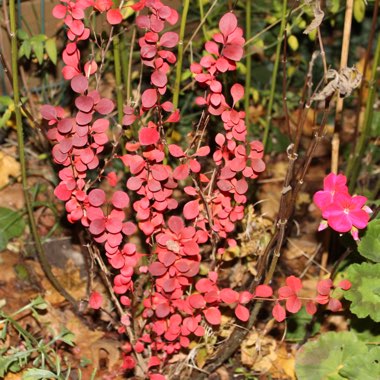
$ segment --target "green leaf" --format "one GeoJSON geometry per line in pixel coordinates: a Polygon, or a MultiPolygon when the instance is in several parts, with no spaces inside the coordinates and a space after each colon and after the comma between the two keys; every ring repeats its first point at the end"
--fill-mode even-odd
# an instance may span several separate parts
{"type": "Polygon", "coordinates": [[[21,46],[20,51],[22,50],[23,52],[23,56],[24,54],[27,59],[31,59],[30,58],[32,46],[30,41],[28,40],[27,40],[23,42],[21,46]]]}
{"type": "Polygon", "coordinates": [[[50,378],[56,379],[57,377],[54,373],[48,370],[43,369],[31,368],[32,369],[28,369],[24,374],[23,373],[22,380],[33,380],[48,379],[52,379],[50,378]]]}
{"type": "Polygon", "coordinates": [[[360,23],[364,20],[365,13],[365,9],[366,5],[364,0],[354,0],[354,4],[353,11],[354,17],[357,22],[360,23]]]}
{"type": "Polygon", "coordinates": [[[368,225],[366,232],[359,244],[358,249],[359,253],[364,257],[372,261],[376,262],[380,262],[380,219],[376,219],[371,221],[368,225]]]}
{"type": "Polygon", "coordinates": [[[346,299],[351,301],[350,310],[360,318],[364,318],[369,316],[376,322],[380,322],[380,264],[361,263],[363,264],[353,264],[348,267],[347,272],[347,278],[351,281],[352,285],[351,289],[345,292],[344,296],[346,299]]]}
{"type": "Polygon", "coordinates": [[[13,100],[11,97],[7,96],[0,96],[0,105],[8,107],[15,102],[13,100]]]}
{"type": "Polygon", "coordinates": [[[18,29],[17,32],[17,38],[24,41],[25,40],[29,39],[28,33],[21,29],[18,29]]]}
{"type": "Polygon", "coordinates": [[[43,42],[36,39],[35,38],[32,42],[32,45],[33,51],[40,65],[43,61],[43,51],[44,49],[43,42]]]}
{"type": "Polygon", "coordinates": [[[366,342],[375,342],[380,341],[380,324],[376,323],[370,318],[361,318],[353,317],[350,322],[350,330],[355,333],[359,340],[366,342]]]}
{"type": "Polygon", "coordinates": [[[345,379],[340,372],[349,364],[353,357],[360,355],[366,355],[368,350],[364,342],[359,341],[355,334],[351,332],[329,332],[322,335],[318,340],[306,343],[299,351],[296,357],[296,372],[298,380],[332,380],[345,379]]]}
{"type": "Polygon", "coordinates": [[[0,207],[0,250],[5,249],[8,242],[12,238],[20,236],[23,232],[25,227],[25,223],[20,213],[7,208],[0,207]]]}
{"type": "Polygon", "coordinates": [[[62,341],[71,346],[73,346],[75,345],[73,341],[75,337],[75,335],[69,330],[65,328],[64,328],[61,333],[59,340],[62,341]]]}
{"type": "Polygon", "coordinates": [[[45,300],[44,300],[40,295],[33,299],[31,303],[33,308],[39,310],[46,310],[48,305],[47,304],[45,300]]]}
{"type": "Polygon", "coordinates": [[[57,50],[56,43],[55,39],[51,38],[50,38],[46,40],[45,47],[46,52],[51,61],[55,64],[57,63],[57,50]]]}
{"type": "MultiPolygon", "coordinates": [[[[299,312],[295,314],[291,314],[287,320],[287,324],[286,339],[289,340],[302,340],[305,336],[306,330],[313,317],[306,312],[305,308],[302,308],[299,312]]],[[[316,322],[312,324],[312,328],[311,335],[315,335],[319,331],[320,327],[320,322],[316,322]]]]}
{"type": "Polygon", "coordinates": [[[353,356],[343,369],[340,370],[340,373],[348,379],[353,380],[376,380],[380,379],[380,347],[373,347],[368,353],[356,356],[353,356]]]}
{"type": "Polygon", "coordinates": [[[0,128],[5,127],[7,122],[8,122],[10,118],[12,115],[12,110],[11,112],[8,108],[4,113],[0,119],[0,128]]]}

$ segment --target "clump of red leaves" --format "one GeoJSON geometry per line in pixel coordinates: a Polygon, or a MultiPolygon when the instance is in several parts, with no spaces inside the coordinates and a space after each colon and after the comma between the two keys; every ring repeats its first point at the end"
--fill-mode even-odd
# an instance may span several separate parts
{"type": "MultiPolygon", "coordinates": [[[[114,103],[110,99],[102,98],[97,90],[92,87],[92,77],[98,69],[97,62],[91,60],[82,64],[78,41],[90,39],[90,30],[85,25],[85,10],[107,12],[107,21],[112,25],[120,23],[122,19],[119,9],[115,9],[111,0],[89,2],[85,0],[62,1],[53,10],[54,17],[65,20],[69,42],[63,52],[63,75],[70,83],[75,96],[75,113],[67,116],[62,108],[46,105],[41,108],[42,117],[51,125],[47,135],[54,146],[52,151],[54,162],[64,167],[59,173],[60,182],[55,190],[56,197],[65,202],[69,222],[79,221],[90,233],[94,241],[103,246],[110,265],[117,273],[113,280],[113,289],[125,307],[125,314],[121,320],[120,332],[130,325],[131,309],[134,280],[139,273],[147,273],[151,279],[151,286],[145,290],[144,299],[136,301],[142,305],[145,322],[134,345],[124,344],[124,369],[132,369],[135,365],[133,351],[147,357],[150,379],[157,380],[164,378],[157,370],[169,356],[189,346],[191,339],[205,335],[205,325],[218,326],[221,322],[221,308],[232,308],[237,318],[244,322],[250,318],[247,304],[257,297],[274,301],[273,316],[279,321],[285,320],[286,312],[281,303],[285,302],[286,310],[292,313],[298,312],[303,304],[298,294],[302,286],[301,281],[293,276],[286,279],[287,285],[279,289],[279,295],[276,299],[270,286],[260,285],[253,294],[247,291],[240,292],[218,286],[218,273],[212,270],[205,276],[200,275],[199,270],[202,259],[202,248],[211,244],[213,248],[212,261],[221,257],[226,246],[237,245],[232,236],[236,223],[243,219],[249,182],[265,170],[263,159],[263,145],[258,141],[247,141],[247,130],[244,121],[245,113],[238,108],[238,103],[244,96],[244,87],[236,82],[230,89],[232,102],[226,101],[220,76],[234,70],[243,55],[244,35],[233,12],[225,14],[219,22],[220,31],[205,46],[207,53],[200,62],[190,65],[195,79],[205,90],[205,96],[197,98],[196,104],[205,107],[204,114],[220,118],[223,128],[215,137],[216,148],[214,152],[200,140],[184,150],[176,144],[167,145],[165,133],[171,124],[180,122],[180,112],[175,109],[167,93],[168,75],[177,58],[171,49],[177,46],[179,38],[176,32],[164,32],[166,24],[175,25],[178,19],[177,11],[157,0],[142,0],[132,6],[137,11],[146,10],[136,18],[136,24],[144,33],[138,40],[142,64],[150,68],[150,86],[141,95],[141,103],[137,106],[125,105],[123,123],[126,128],[137,122],[144,123],[140,128],[136,140],[125,143],[126,154],[118,157],[130,171],[125,184],[120,184],[115,173],[111,172],[105,178],[98,158],[108,141],[107,132],[111,124],[107,116],[114,110],[114,103]],[[145,236],[150,252],[140,253],[129,239],[139,229],[145,236]],[[109,200],[100,186],[101,179],[106,179],[117,189],[109,200]],[[174,197],[174,190],[179,190],[186,199],[182,207],[174,197]],[[128,220],[126,211],[132,209],[135,213],[136,221],[128,220]],[[209,164],[203,157],[211,157],[215,167],[210,171],[209,164]],[[143,255],[148,260],[148,266],[140,262],[143,255]],[[130,203],[129,192],[134,192],[134,202],[130,203]],[[99,181],[92,180],[95,172],[99,181]],[[173,167],[165,162],[175,162],[173,167]]],[[[306,303],[306,310],[312,315],[316,310],[316,303],[329,305],[332,310],[340,309],[339,301],[331,299],[332,282],[323,279],[318,286],[318,296],[306,303]]],[[[89,304],[94,308],[101,308],[101,295],[93,292],[89,304]]],[[[339,286],[344,289],[350,287],[347,283],[339,286]]]]}

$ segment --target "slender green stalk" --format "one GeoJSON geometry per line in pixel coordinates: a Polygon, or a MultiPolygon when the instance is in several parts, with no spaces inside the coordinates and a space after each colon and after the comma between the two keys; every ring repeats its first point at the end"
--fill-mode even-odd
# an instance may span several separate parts
{"type": "Polygon", "coordinates": [[[44,248],[41,242],[33,212],[33,208],[28,189],[25,154],[24,143],[24,138],[21,111],[22,105],[20,101],[20,95],[18,75],[18,52],[16,28],[16,17],[15,0],[10,0],[9,4],[10,18],[11,55],[12,79],[13,95],[15,110],[17,134],[19,157],[21,169],[21,174],[22,184],[26,208],[28,214],[31,231],[36,247],[36,252],[42,268],[46,276],[59,293],[77,309],[76,301],[61,285],[51,271],[51,269],[45,254],[44,248]]]}
{"type": "Polygon", "coordinates": [[[353,156],[348,165],[346,172],[347,178],[350,178],[349,184],[349,188],[351,192],[355,190],[356,181],[360,171],[361,163],[367,147],[367,143],[371,133],[371,129],[373,118],[374,104],[376,96],[376,86],[379,75],[380,55],[380,35],[378,35],[376,49],[372,69],[372,75],[370,83],[363,125],[363,130],[361,134],[353,156]]]}
{"type": "MultiPolygon", "coordinates": [[[[250,55],[246,57],[246,65],[245,88],[244,109],[246,113],[245,122],[248,132],[250,132],[250,115],[249,111],[250,101],[251,77],[251,72],[252,56],[250,55]]],[[[249,40],[251,36],[251,18],[252,0],[247,0],[246,7],[246,40],[249,40]]]]}
{"type": "Polygon", "coordinates": [[[114,62],[116,89],[117,108],[118,116],[118,123],[122,125],[123,113],[123,94],[122,87],[123,89],[122,76],[121,66],[120,51],[120,43],[119,36],[114,35],[113,40],[113,48],[114,62]]]}
{"type": "Polygon", "coordinates": [[[122,71],[122,77],[124,86],[126,86],[128,79],[128,70],[129,62],[128,57],[129,59],[129,53],[127,49],[128,45],[127,40],[127,35],[126,33],[122,33],[120,37],[120,46],[119,44],[120,50],[119,48],[120,52],[122,71]]]}
{"type": "MultiPolygon", "coordinates": [[[[204,13],[203,0],[198,0],[199,6],[200,15],[200,19],[203,20],[205,16],[204,17],[204,13]]],[[[204,36],[204,40],[206,41],[208,40],[207,35],[207,31],[205,23],[202,23],[202,31],[204,36]]]]}
{"type": "Polygon", "coordinates": [[[269,134],[271,126],[273,106],[275,94],[277,75],[280,61],[281,49],[282,41],[286,25],[287,19],[287,0],[283,0],[282,12],[281,21],[280,32],[279,30],[276,52],[274,66],[272,74],[271,83],[269,102],[267,109],[266,125],[265,127],[263,140],[264,150],[266,150],[268,141],[269,134]]]}
{"type": "Polygon", "coordinates": [[[173,99],[174,109],[178,109],[179,96],[180,88],[182,73],[183,55],[184,45],[184,38],[186,27],[188,10],[190,4],[190,0],[184,0],[180,29],[179,43],[178,48],[178,57],[176,69],[176,76],[173,94],[173,99]]]}
{"type": "Polygon", "coordinates": [[[127,100],[130,101],[132,93],[131,91],[132,77],[132,70],[133,58],[134,48],[136,36],[136,27],[133,28],[133,29],[129,54],[128,62],[128,66],[127,79],[126,86],[127,100]]]}

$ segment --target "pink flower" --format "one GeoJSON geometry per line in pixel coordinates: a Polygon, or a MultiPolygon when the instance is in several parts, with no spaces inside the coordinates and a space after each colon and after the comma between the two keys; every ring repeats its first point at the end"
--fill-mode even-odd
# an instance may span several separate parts
{"type": "Polygon", "coordinates": [[[334,202],[323,210],[323,218],[327,219],[328,225],[336,231],[341,233],[348,232],[358,232],[354,229],[362,229],[366,227],[369,221],[369,214],[367,209],[364,209],[367,198],[363,196],[355,196],[351,197],[349,194],[339,193],[335,196],[334,202]]]}
{"type": "Polygon", "coordinates": [[[324,189],[317,192],[314,196],[314,203],[322,210],[323,210],[332,203],[334,202],[334,199],[337,194],[348,194],[348,189],[346,185],[347,180],[345,176],[341,174],[337,175],[333,173],[331,173],[325,177],[324,182],[324,189]]]}
{"type": "Polygon", "coordinates": [[[367,198],[360,196],[352,196],[348,193],[348,189],[346,185],[347,178],[341,174],[337,175],[331,172],[324,180],[324,189],[317,192],[314,196],[314,203],[321,209],[323,218],[327,220],[322,221],[319,227],[319,232],[329,226],[336,231],[341,233],[350,232],[355,240],[359,240],[358,230],[366,227],[369,220],[369,215],[372,211],[369,207],[365,205],[367,198]]]}

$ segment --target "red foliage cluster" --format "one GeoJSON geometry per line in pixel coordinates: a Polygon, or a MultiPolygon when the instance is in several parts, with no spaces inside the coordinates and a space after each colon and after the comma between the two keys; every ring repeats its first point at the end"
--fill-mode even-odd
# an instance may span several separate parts
{"type": "MultiPolygon", "coordinates": [[[[278,289],[278,298],[272,312],[273,316],[278,322],[282,322],[286,317],[286,311],[293,313],[299,312],[302,307],[302,300],[306,301],[305,307],[308,314],[312,315],[316,313],[317,309],[316,304],[327,305],[327,308],[332,311],[339,311],[342,307],[341,302],[337,299],[332,297],[332,292],[335,288],[331,279],[319,280],[317,287],[317,294],[313,299],[300,297],[299,293],[302,291],[302,280],[294,276],[291,276],[286,279],[286,285],[278,289]],[[285,300],[285,308],[280,304],[285,300]]],[[[351,284],[348,280],[344,280],[339,283],[337,287],[343,290],[347,290],[351,288],[351,284]]]]}
{"type": "MultiPolygon", "coordinates": [[[[124,369],[132,369],[136,364],[131,352],[141,353],[156,352],[149,359],[148,368],[159,367],[167,357],[190,345],[190,340],[205,335],[205,325],[219,325],[221,321],[221,306],[233,309],[236,317],[242,321],[249,320],[248,303],[256,298],[265,298],[276,302],[272,313],[278,321],[284,320],[286,311],[279,303],[286,302],[286,310],[292,313],[297,312],[302,306],[298,293],[302,285],[300,280],[292,276],[287,279],[287,286],[280,288],[278,299],[274,298],[272,289],[267,285],[259,285],[254,294],[218,287],[218,273],[210,271],[206,277],[199,275],[203,247],[212,245],[219,259],[227,246],[235,246],[236,242],[231,236],[237,222],[243,219],[249,181],[265,170],[263,146],[259,141],[247,142],[247,129],[244,121],[245,113],[238,110],[237,104],[244,96],[244,86],[235,83],[230,90],[231,100],[225,99],[220,74],[236,70],[236,63],[243,57],[244,35],[233,12],[226,14],[219,23],[220,31],[204,46],[208,54],[190,67],[196,81],[206,90],[204,98],[197,98],[197,104],[205,107],[204,113],[221,119],[223,130],[215,136],[216,149],[213,153],[208,145],[194,144],[185,150],[175,144],[166,144],[165,132],[171,124],[180,122],[180,114],[167,96],[168,74],[177,57],[171,50],[178,44],[179,38],[176,32],[164,32],[166,23],[173,26],[178,20],[177,11],[157,0],[142,0],[132,6],[137,11],[146,10],[136,18],[136,24],[144,33],[139,39],[141,62],[150,69],[150,85],[141,95],[140,106],[125,105],[123,125],[127,128],[137,121],[145,123],[139,130],[137,140],[125,144],[126,155],[118,156],[129,172],[125,191],[120,187],[115,172],[108,173],[106,177],[112,186],[119,186],[110,199],[93,178],[104,178],[99,167],[99,157],[108,141],[107,133],[110,123],[107,117],[114,109],[114,103],[91,88],[91,77],[97,70],[97,64],[93,59],[81,66],[81,56],[76,42],[89,38],[89,29],[84,26],[84,10],[89,9],[107,13],[107,21],[113,25],[122,21],[120,10],[112,8],[112,1],[62,1],[53,9],[54,16],[65,21],[69,42],[63,52],[63,73],[75,94],[76,116],[66,116],[63,108],[44,105],[40,112],[50,126],[47,136],[53,143],[54,162],[65,167],[59,173],[60,182],[55,190],[56,197],[66,202],[69,222],[79,221],[88,229],[94,241],[102,245],[109,263],[115,271],[113,289],[127,310],[121,321],[120,333],[130,324],[130,308],[136,274],[145,274],[151,278],[151,287],[144,292],[142,317],[146,319],[144,328],[134,345],[124,344],[124,369]],[[128,240],[138,229],[145,235],[147,245],[151,247],[149,255],[138,252],[136,246],[128,240]],[[211,156],[215,164],[211,174],[205,174],[206,156],[211,156]],[[175,189],[182,190],[183,208],[174,196],[175,189]],[[174,168],[165,162],[170,156],[179,162],[174,168]],[[127,218],[131,209],[135,211],[136,224],[127,218]],[[127,191],[134,193],[132,205],[127,191]],[[148,265],[142,265],[141,259],[145,255],[148,265]]],[[[318,289],[319,295],[305,307],[310,314],[315,313],[315,303],[327,304],[334,311],[341,306],[329,296],[333,284],[322,282],[318,289]]],[[[101,308],[102,298],[95,291],[90,298],[90,307],[101,308]]],[[[162,375],[150,373],[151,380],[161,380],[162,375]]]]}

